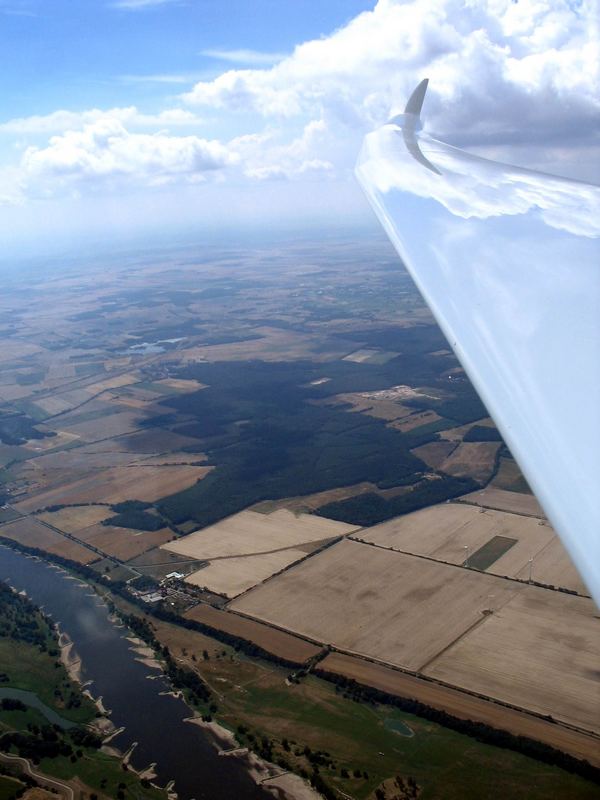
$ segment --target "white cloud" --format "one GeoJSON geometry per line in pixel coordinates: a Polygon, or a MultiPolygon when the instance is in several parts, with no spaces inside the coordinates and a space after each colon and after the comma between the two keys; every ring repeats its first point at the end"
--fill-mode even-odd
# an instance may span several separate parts
{"type": "Polygon", "coordinates": [[[165,127],[187,125],[198,125],[202,123],[202,119],[189,110],[178,108],[164,110],[156,114],[143,114],[134,106],[106,110],[96,109],[91,109],[78,112],[63,110],[58,110],[46,115],[34,115],[29,117],[15,118],[0,124],[0,134],[35,135],[65,132],[75,130],[81,130],[85,126],[103,119],[113,119],[130,126],[141,127],[165,127]]]}
{"type": "Polygon", "coordinates": [[[331,161],[317,155],[322,150],[321,143],[328,134],[325,120],[311,120],[304,128],[299,136],[286,143],[279,143],[277,134],[273,130],[257,137],[241,137],[232,141],[231,144],[239,154],[244,168],[244,173],[247,177],[260,180],[277,179],[293,180],[301,177],[324,178],[333,175],[335,168],[331,161]]]}
{"type": "Polygon", "coordinates": [[[431,78],[426,114],[432,130],[453,135],[457,141],[482,144],[503,141],[562,139],[567,144],[590,140],[600,106],[600,76],[594,0],[575,3],[564,0],[522,0],[518,4],[507,0],[380,0],[372,12],[365,12],[328,37],[298,45],[292,54],[269,69],[230,69],[213,80],[200,81],[182,97],[187,104],[247,115],[250,111],[281,122],[320,115],[361,134],[400,109],[411,90],[425,75],[431,78]]]}
{"type": "MultiPolygon", "coordinates": [[[[21,137],[40,145],[23,153],[19,181],[27,195],[107,190],[167,183],[195,183],[211,173],[236,186],[283,180],[311,184],[315,180],[349,182],[363,135],[401,109],[413,88],[425,75],[431,79],[424,116],[427,129],[456,144],[485,149],[498,158],[509,158],[500,149],[508,143],[523,163],[569,174],[579,158],[580,177],[588,177],[589,164],[600,163],[597,127],[600,91],[594,0],[386,0],[379,0],[373,10],[363,13],[329,36],[299,44],[288,57],[251,50],[206,50],[203,54],[236,65],[214,78],[198,81],[182,97],[184,107],[143,114],[136,106],[78,111],[57,110],[51,114],[9,120],[0,124],[0,135],[21,137]],[[203,132],[215,123],[213,139],[172,134],[202,125],[203,132]]],[[[196,76],[165,73],[145,76],[122,76],[125,81],[176,84],[196,76]]],[[[121,8],[140,9],[172,0],[119,0],[121,8]]]]}
{"type": "Polygon", "coordinates": [[[25,193],[58,194],[71,191],[92,190],[98,187],[117,189],[125,184],[161,185],[178,181],[197,182],[204,180],[207,173],[222,169],[235,163],[238,156],[218,141],[211,141],[194,136],[177,137],[164,134],[148,134],[130,133],[116,118],[103,118],[85,126],[82,131],[70,131],[62,135],[52,137],[46,148],[30,147],[24,152],[21,163],[22,183],[25,193]]]}
{"type": "Polygon", "coordinates": [[[265,52],[249,49],[236,49],[230,50],[210,49],[201,51],[201,55],[227,62],[248,65],[271,65],[284,59],[286,55],[282,53],[277,53],[265,52]]]}

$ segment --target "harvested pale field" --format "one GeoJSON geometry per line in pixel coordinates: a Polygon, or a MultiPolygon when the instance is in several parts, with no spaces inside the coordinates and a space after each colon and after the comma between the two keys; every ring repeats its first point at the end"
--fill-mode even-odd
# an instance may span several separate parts
{"type": "Polygon", "coordinates": [[[278,575],[232,603],[233,609],[324,643],[411,669],[419,669],[473,625],[480,621],[484,610],[500,607],[514,594],[525,589],[523,585],[487,575],[363,544],[346,539],[278,575]]]}
{"type": "Polygon", "coordinates": [[[413,410],[391,400],[377,400],[360,393],[341,393],[329,398],[322,402],[327,405],[335,405],[348,404],[352,406],[351,412],[364,413],[375,418],[391,421],[410,415],[413,410]]]}
{"type": "Polygon", "coordinates": [[[340,341],[329,341],[330,349],[323,349],[323,338],[308,334],[267,327],[253,328],[252,333],[260,334],[263,338],[216,345],[193,346],[176,352],[181,361],[241,361],[259,359],[267,362],[302,359],[310,357],[317,361],[327,361],[344,354],[344,343],[340,341]]]}
{"type": "Polygon", "coordinates": [[[131,559],[168,541],[174,534],[170,529],[164,528],[154,531],[140,531],[123,528],[97,524],[78,531],[76,537],[92,545],[107,554],[124,561],[131,559]]]}
{"type": "Polygon", "coordinates": [[[421,412],[417,412],[396,420],[390,423],[389,426],[405,433],[415,430],[421,427],[441,420],[440,414],[439,416],[435,411],[428,410],[421,412]]]}
{"type": "Polygon", "coordinates": [[[140,378],[139,374],[132,373],[108,377],[104,379],[86,386],[85,391],[90,395],[96,395],[108,390],[130,385],[139,382],[140,378]]]}
{"type": "Polygon", "coordinates": [[[545,517],[542,509],[534,495],[517,492],[507,491],[490,486],[462,496],[459,501],[487,508],[510,512],[518,514],[540,518],[545,517]]]}
{"type": "Polygon", "coordinates": [[[136,463],[147,456],[121,452],[91,453],[83,447],[77,447],[37,456],[22,465],[21,469],[34,470],[36,480],[49,486],[56,486],[60,483],[69,483],[91,472],[97,473],[112,467],[125,466],[136,463]]]}
{"type": "Polygon", "coordinates": [[[291,564],[307,556],[306,552],[298,549],[290,549],[256,555],[218,559],[186,578],[186,582],[232,598],[260,583],[291,564]]]}
{"type": "Polygon", "coordinates": [[[61,427],[66,427],[69,432],[76,435],[85,441],[91,442],[115,437],[134,432],[139,426],[141,415],[133,411],[126,410],[119,413],[108,413],[104,416],[98,418],[72,424],[66,419],[61,421],[61,427]]]}
{"type": "Polygon", "coordinates": [[[39,515],[39,519],[46,522],[63,531],[70,533],[74,533],[78,531],[101,522],[114,514],[110,508],[103,506],[80,506],[64,508],[54,512],[46,512],[39,515]]]}
{"type": "Polygon", "coordinates": [[[465,434],[474,426],[481,427],[495,427],[495,424],[489,416],[484,418],[459,426],[442,431],[439,433],[441,438],[448,441],[461,442],[465,434]]]}
{"type": "Polygon", "coordinates": [[[200,604],[184,614],[185,617],[205,624],[255,643],[260,647],[276,656],[298,663],[302,663],[318,654],[321,648],[294,635],[287,633],[227,611],[219,610],[204,604],[200,604]]]}
{"type": "Polygon", "coordinates": [[[364,363],[369,361],[371,357],[376,356],[379,351],[375,349],[364,348],[355,351],[345,356],[342,360],[351,362],[356,363],[364,363]]]}
{"type": "MultiPolygon", "coordinates": [[[[67,391],[41,398],[35,398],[35,404],[45,410],[51,416],[71,411],[86,403],[86,410],[92,407],[87,405],[90,401],[90,397],[85,388],[80,388],[67,391]]],[[[65,419],[68,417],[65,413],[65,419]]]]}
{"type": "Polygon", "coordinates": [[[195,380],[169,378],[156,381],[156,385],[163,386],[167,389],[172,389],[179,392],[190,392],[197,391],[204,388],[207,388],[207,385],[195,380]]]}
{"type": "Polygon", "coordinates": [[[517,540],[510,550],[489,567],[487,571],[501,576],[517,577],[530,558],[544,549],[556,536],[548,525],[540,525],[538,519],[492,510],[484,510],[470,505],[454,503],[444,503],[392,519],[357,533],[355,537],[367,542],[409,553],[428,556],[437,560],[454,564],[464,564],[467,554],[471,555],[497,535],[517,540]]]}
{"type": "Polygon", "coordinates": [[[425,674],[537,712],[585,729],[600,732],[600,620],[593,601],[533,587],[526,588],[457,642],[426,668],[425,674]]]}
{"type": "Polygon", "coordinates": [[[361,494],[373,492],[381,492],[374,483],[363,482],[349,486],[340,487],[311,494],[276,500],[263,501],[252,507],[253,511],[265,514],[269,514],[278,509],[285,508],[295,513],[305,512],[309,513],[331,502],[337,502],[361,494]]]}
{"type": "Polygon", "coordinates": [[[439,441],[429,443],[416,448],[411,451],[415,456],[421,459],[424,463],[432,469],[439,469],[441,465],[448,457],[452,452],[456,448],[457,444],[453,442],[447,442],[439,441]]]}
{"type": "Polygon", "coordinates": [[[186,465],[171,465],[167,466],[126,466],[103,470],[67,484],[43,491],[32,497],[15,504],[15,508],[25,514],[54,504],[79,505],[96,502],[112,504],[132,499],[152,502],[191,486],[206,475],[213,467],[197,467],[186,465]]]}
{"type": "MultiPolygon", "coordinates": [[[[533,580],[549,585],[570,589],[584,595],[589,595],[589,591],[585,585],[559,538],[555,535],[550,542],[539,552],[535,556],[532,566],[532,576],[533,580]]],[[[527,563],[516,576],[527,581],[529,575],[529,567],[527,563]]]]}
{"type": "Polygon", "coordinates": [[[149,403],[155,402],[160,394],[151,392],[148,390],[141,390],[138,392],[129,392],[126,394],[123,392],[115,392],[107,393],[106,398],[114,401],[120,405],[128,408],[139,409],[146,409],[149,403]]]}
{"type": "Polygon", "coordinates": [[[284,509],[280,509],[268,515],[246,510],[199,531],[166,545],[168,550],[204,560],[233,556],[263,553],[294,547],[298,545],[346,534],[356,529],[356,526],[305,514],[296,515],[284,509]]]}
{"type": "Polygon", "coordinates": [[[21,386],[14,384],[5,384],[0,387],[0,400],[7,402],[12,402],[29,396],[32,392],[32,386],[21,386]]]}
{"type": "Polygon", "coordinates": [[[490,478],[493,472],[497,453],[502,443],[498,442],[461,442],[440,466],[441,471],[456,477],[470,477],[484,484],[490,478]]]}
{"type": "MultiPolygon", "coordinates": [[[[25,449],[32,451],[45,451],[66,446],[79,439],[76,435],[65,431],[56,431],[57,435],[48,437],[43,439],[33,439],[22,445],[25,449]]],[[[40,430],[44,429],[43,425],[40,430]]],[[[45,430],[49,430],[47,427],[45,430]]]]}
{"type": "Polygon", "coordinates": [[[399,697],[415,699],[431,707],[443,710],[456,717],[481,722],[496,728],[543,742],[560,750],[600,766],[600,750],[597,739],[517,710],[503,707],[495,703],[466,694],[462,691],[398,671],[384,665],[374,663],[340,653],[331,653],[318,665],[321,669],[338,674],[399,697]]]}
{"type": "Polygon", "coordinates": [[[207,458],[206,454],[194,453],[192,454],[183,452],[181,453],[172,453],[163,455],[149,456],[145,454],[131,454],[131,463],[145,466],[162,465],[166,466],[175,465],[197,465],[202,462],[206,462],[207,458]]]}
{"type": "Polygon", "coordinates": [[[48,528],[41,523],[33,519],[19,519],[14,522],[0,526],[0,536],[6,537],[29,547],[38,548],[48,552],[80,563],[87,564],[99,558],[94,552],[64,537],[60,534],[48,528]]]}

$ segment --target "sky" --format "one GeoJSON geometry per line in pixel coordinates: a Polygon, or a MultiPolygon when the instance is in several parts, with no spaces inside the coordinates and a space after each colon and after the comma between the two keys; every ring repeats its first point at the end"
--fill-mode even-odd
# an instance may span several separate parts
{"type": "Polygon", "coordinates": [[[401,110],[411,91],[424,76],[431,80],[423,116],[427,132],[477,153],[582,179],[600,180],[600,61],[598,0],[272,0],[0,0],[0,235],[5,253],[25,254],[77,242],[232,229],[372,224],[372,216],[352,174],[363,136],[401,110]]]}

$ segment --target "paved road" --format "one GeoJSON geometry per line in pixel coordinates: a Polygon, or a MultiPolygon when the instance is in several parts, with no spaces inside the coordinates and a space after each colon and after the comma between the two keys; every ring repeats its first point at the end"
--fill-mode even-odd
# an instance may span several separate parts
{"type": "Polygon", "coordinates": [[[57,790],[67,800],[79,800],[79,792],[75,793],[74,789],[69,784],[50,777],[42,773],[35,771],[28,760],[19,756],[2,753],[0,753],[0,761],[9,764],[16,764],[20,766],[23,772],[36,780],[43,787],[57,790]]]}

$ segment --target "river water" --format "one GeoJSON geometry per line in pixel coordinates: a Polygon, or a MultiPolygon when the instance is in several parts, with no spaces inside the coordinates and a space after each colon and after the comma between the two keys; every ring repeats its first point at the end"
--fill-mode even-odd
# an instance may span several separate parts
{"type": "Polygon", "coordinates": [[[36,605],[41,606],[71,639],[82,662],[82,681],[92,681],[89,688],[94,697],[102,697],[104,706],[112,711],[110,718],[117,728],[126,729],[110,742],[123,751],[138,742],[130,761],[134,768],[141,769],[156,761],[156,783],[164,786],[172,779],[180,800],[200,799],[213,800],[265,800],[273,797],[254,783],[240,760],[219,756],[207,730],[183,721],[192,715],[190,709],[182,700],[167,694],[169,687],[162,674],[137,661],[125,630],[112,623],[106,604],[89,588],[51,565],[0,546],[0,580],[7,580],[18,591],[24,590],[36,605]]]}

